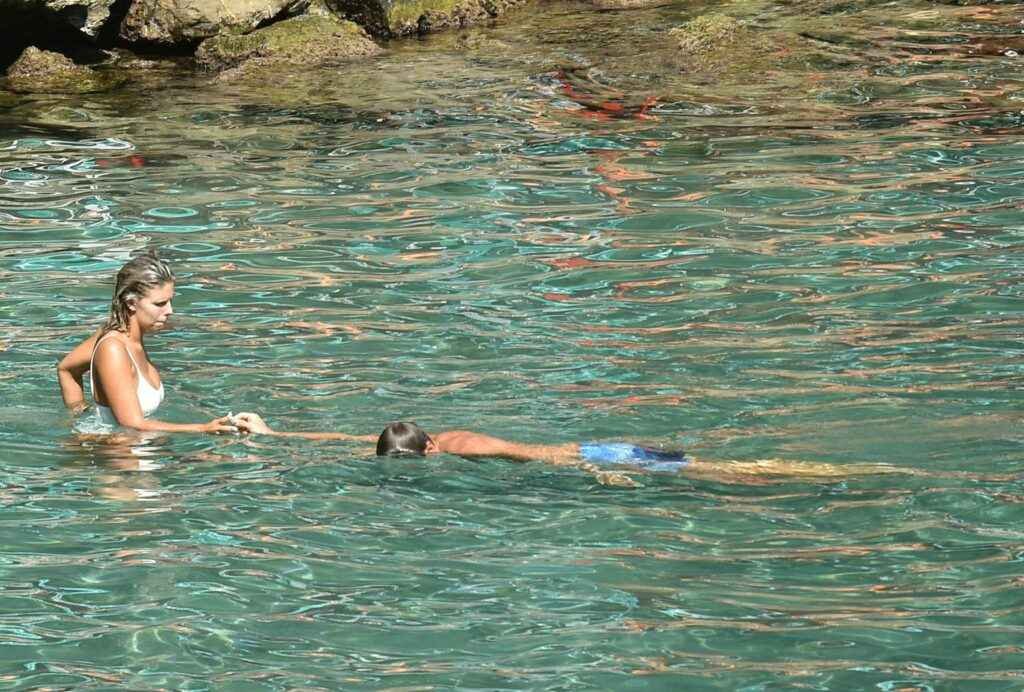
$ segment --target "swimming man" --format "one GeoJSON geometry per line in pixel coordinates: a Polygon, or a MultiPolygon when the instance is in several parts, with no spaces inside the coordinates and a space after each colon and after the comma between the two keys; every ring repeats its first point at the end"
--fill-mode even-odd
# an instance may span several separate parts
{"type": "Polygon", "coordinates": [[[555,445],[519,443],[472,431],[452,430],[430,435],[413,422],[392,422],[376,437],[334,432],[286,432],[272,430],[257,413],[242,413],[234,416],[231,422],[241,430],[248,433],[321,440],[376,441],[376,452],[379,456],[402,455],[423,456],[446,453],[468,458],[496,458],[522,462],[540,461],[555,465],[574,466],[595,474],[599,482],[610,485],[636,485],[634,480],[608,469],[648,471],[676,473],[685,470],[688,476],[747,482],[754,482],[767,476],[833,479],[854,474],[889,473],[899,470],[891,466],[858,464],[842,466],[820,463],[794,462],[779,460],[760,460],[748,462],[724,461],[720,462],[698,461],[680,451],[662,450],[621,442],[568,443],[555,445]]]}

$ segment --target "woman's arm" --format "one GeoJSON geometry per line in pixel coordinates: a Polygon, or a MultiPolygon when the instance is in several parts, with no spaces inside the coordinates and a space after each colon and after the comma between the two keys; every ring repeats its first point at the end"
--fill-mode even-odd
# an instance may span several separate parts
{"type": "Polygon", "coordinates": [[[196,424],[179,424],[144,418],[138,399],[136,378],[141,376],[132,364],[125,346],[113,339],[107,339],[97,348],[94,360],[94,384],[102,395],[105,399],[119,425],[142,431],[219,433],[237,431],[227,416],[196,424]]]}
{"type": "Polygon", "coordinates": [[[259,415],[251,412],[245,412],[234,415],[231,419],[242,431],[253,434],[261,434],[282,437],[300,438],[314,440],[337,440],[375,442],[378,437],[373,435],[355,435],[339,432],[292,432],[278,431],[271,429],[259,415]]]}
{"type": "Polygon", "coordinates": [[[77,414],[86,407],[83,382],[84,374],[89,370],[92,352],[99,334],[98,330],[97,332],[82,342],[61,359],[57,366],[58,383],[65,406],[77,414]]]}

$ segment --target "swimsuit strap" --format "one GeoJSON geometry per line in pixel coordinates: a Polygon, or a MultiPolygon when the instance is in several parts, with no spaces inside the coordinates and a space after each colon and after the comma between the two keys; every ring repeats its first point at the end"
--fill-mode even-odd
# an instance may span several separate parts
{"type": "Polygon", "coordinates": [[[163,385],[162,381],[159,389],[153,386],[145,376],[131,352],[130,348],[126,346],[126,350],[139,378],[139,382],[137,386],[137,393],[141,396],[141,392],[138,392],[139,389],[144,386],[151,391],[156,392],[162,391],[163,385]]]}

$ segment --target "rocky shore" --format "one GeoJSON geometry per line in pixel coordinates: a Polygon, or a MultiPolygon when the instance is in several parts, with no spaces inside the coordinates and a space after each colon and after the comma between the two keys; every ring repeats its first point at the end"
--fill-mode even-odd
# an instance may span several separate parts
{"type": "Polygon", "coordinates": [[[485,22],[505,14],[526,0],[220,0],[214,3],[203,0],[0,0],[0,72],[7,74],[3,86],[13,92],[82,93],[113,89],[129,80],[129,73],[147,59],[192,57],[196,67],[224,79],[246,74],[265,66],[286,63],[315,67],[378,53],[389,40],[485,22]]]}
{"type": "MultiPolygon", "coordinates": [[[[507,16],[528,0],[195,0],[0,0],[0,90],[17,93],[88,93],[114,90],[137,81],[142,71],[170,63],[180,63],[214,80],[265,78],[268,65],[316,69],[380,54],[389,42],[444,30],[462,28],[507,16]]],[[[845,0],[741,0],[702,14],[673,0],[579,0],[580,6],[598,12],[625,12],[679,4],[679,13],[667,13],[664,31],[646,49],[662,74],[686,74],[689,84],[758,83],[778,74],[815,76],[823,69],[892,64],[891,48],[914,54],[915,44],[872,27],[885,27],[887,10],[868,2],[853,6],[845,0]],[[842,15],[849,30],[864,37],[855,40],[836,31],[836,17],[842,15]]],[[[985,56],[1015,59],[1024,52],[1024,40],[1015,26],[1001,33],[962,34],[956,43],[921,50],[972,59],[985,56]]],[[[923,13],[918,21],[925,30],[930,13],[923,13]]],[[[542,0],[534,0],[530,12],[542,7],[542,0]]],[[[563,89],[574,89],[569,78],[563,89]]]]}
{"type": "MultiPolygon", "coordinates": [[[[183,62],[218,81],[259,76],[264,67],[286,65],[317,68],[380,53],[387,42],[443,30],[470,26],[505,16],[528,0],[217,0],[0,0],[0,27],[7,27],[8,38],[0,44],[0,74],[6,74],[0,85],[15,93],[84,93],[113,90],[134,80],[141,71],[172,59],[183,62]]],[[[739,21],[721,14],[674,28],[666,34],[683,69],[733,61],[736,45],[756,43],[751,32],[739,21]]],[[[661,7],[672,0],[583,0],[596,11],[624,11],[661,7]]],[[[760,59],[770,48],[757,51],[760,59]]]]}

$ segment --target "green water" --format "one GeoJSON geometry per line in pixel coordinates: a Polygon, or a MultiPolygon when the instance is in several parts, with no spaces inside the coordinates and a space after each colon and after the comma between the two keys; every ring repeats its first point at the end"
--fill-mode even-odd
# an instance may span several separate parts
{"type": "MultiPolygon", "coordinates": [[[[0,682],[7,689],[938,689],[1003,690],[1024,686],[1024,493],[1021,446],[1024,97],[1020,58],[977,46],[1021,43],[1016,7],[920,4],[837,13],[828,54],[789,69],[716,80],[680,70],[664,33],[695,10],[675,6],[625,15],[556,4],[498,26],[397,46],[377,61],[247,85],[185,74],[113,95],[20,97],[3,101],[0,117],[0,682]],[[281,428],[375,433],[390,419],[415,419],[430,430],[465,426],[533,442],[625,438],[686,447],[701,460],[892,465],[913,473],[814,480],[639,476],[640,489],[605,488],[581,470],[494,461],[375,459],[360,445],[180,435],[135,448],[79,437],[60,403],[53,364],[105,317],[114,271],[135,251],[156,246],[178,272],[175,328],[146,341],[169,392],[160,416],[182,422],[249,408],[281,428]],[[607,118],[569,98],[555,68],[575,64],[575,92],[659,98],[647,118],[607,118]]],[[[779,5],[756,15],[764,27],[799,25],[798,8],[779,5]]]]}

